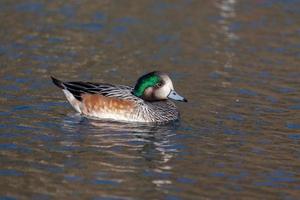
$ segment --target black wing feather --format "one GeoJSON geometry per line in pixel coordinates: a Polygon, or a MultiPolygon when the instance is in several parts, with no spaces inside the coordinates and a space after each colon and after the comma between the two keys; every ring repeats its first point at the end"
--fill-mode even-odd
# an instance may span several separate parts
{"type": "Polygon", "coordinates": [[[75,98],[80,101],[82,100],[81,96],[83,95],[81,94],[100,94],[104,96],[112,96],[119,97],[128,96],[132,96],[131,93],[132,88],[127,86],[117,86],[110,84],[97,83],[85,82],[63,82],[53,77],[51,77],[54,84],[60,88],[65,89],[72,93],[75,98]],[[125,92],[125,94],[122,93],[125,92]]]}

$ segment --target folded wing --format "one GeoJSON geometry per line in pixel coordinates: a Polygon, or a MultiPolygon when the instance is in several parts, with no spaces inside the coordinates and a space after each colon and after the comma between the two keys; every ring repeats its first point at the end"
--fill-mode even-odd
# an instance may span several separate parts
{"type": "Polygon", "coordinates": [[[81,82],[63,82],[53,77],[51,77],[54,84],[60,88],[64,90],[66,90],[70,92],[77,100],[82,101],[82,96],[85,94],[99,94],[108,97],[115,97],[125,99],[129,99],[134,100],[135,98],[132,94],[132,92],[133,88],[128,86],[116,85],[101,83],[81,82]]]}

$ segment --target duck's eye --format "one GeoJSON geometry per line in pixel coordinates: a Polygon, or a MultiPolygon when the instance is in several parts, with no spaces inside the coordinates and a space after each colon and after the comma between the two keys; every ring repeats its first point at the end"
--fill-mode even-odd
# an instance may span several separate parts
{"type": "Polygon", "coordinates": [[[162,85],[162,83],[160,82],[156,84],[155,87],[161,87],[162,85]]]}

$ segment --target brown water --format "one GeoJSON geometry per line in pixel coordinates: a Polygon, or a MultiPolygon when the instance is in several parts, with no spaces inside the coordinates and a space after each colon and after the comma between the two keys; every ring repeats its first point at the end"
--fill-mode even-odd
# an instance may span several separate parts
{"type": "Polygon", "coordinates": [[[199,1],[194,0],[162,1],[34,1],[2,0],[0,4],[0,137],[0,199],[93,199],[97,200],[126,199],[163,199],[167,200],[192,199],[300,199],[300,22],[300,0],[257,0],[245,1],[239,0],[199,1]],[[125,124],[88,120],[76,114],[66,101],[62,93],[51,82],[48,76],[53,75],[64,80],[82,80],[133,85],[139,76],[153,70],[167,71],[173,79],[176,90],[189,99],[189,104],[178,103],[182,118],[180,122],[163,126],[149,126],[134,124],[125,124]]]}

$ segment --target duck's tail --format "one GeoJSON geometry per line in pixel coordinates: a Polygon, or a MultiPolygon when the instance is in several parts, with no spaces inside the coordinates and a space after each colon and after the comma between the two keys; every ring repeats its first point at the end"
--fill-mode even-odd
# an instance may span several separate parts
{"type": "Polygon", "coordinates": [[[80,99],[80,96],[76,99],[74,95],[74,94],[69,91],[66,85],[68,83],[64,83],[64,82],[57,79],[51,76],[51,78],[54,84],[58,87],[62,89],[67,99],[70,103],[75,109],[77,112],[81,113],[81,109],[80,107],[81,103],[79,99],[80,99]]]}
{"type": "Polygon", "coordinates": [[[51,77],[51,78],[54,84],[60,88],[62,89],[66,89],[66,88],[63,82],[57,79],[52,76],[51,77]]]}

